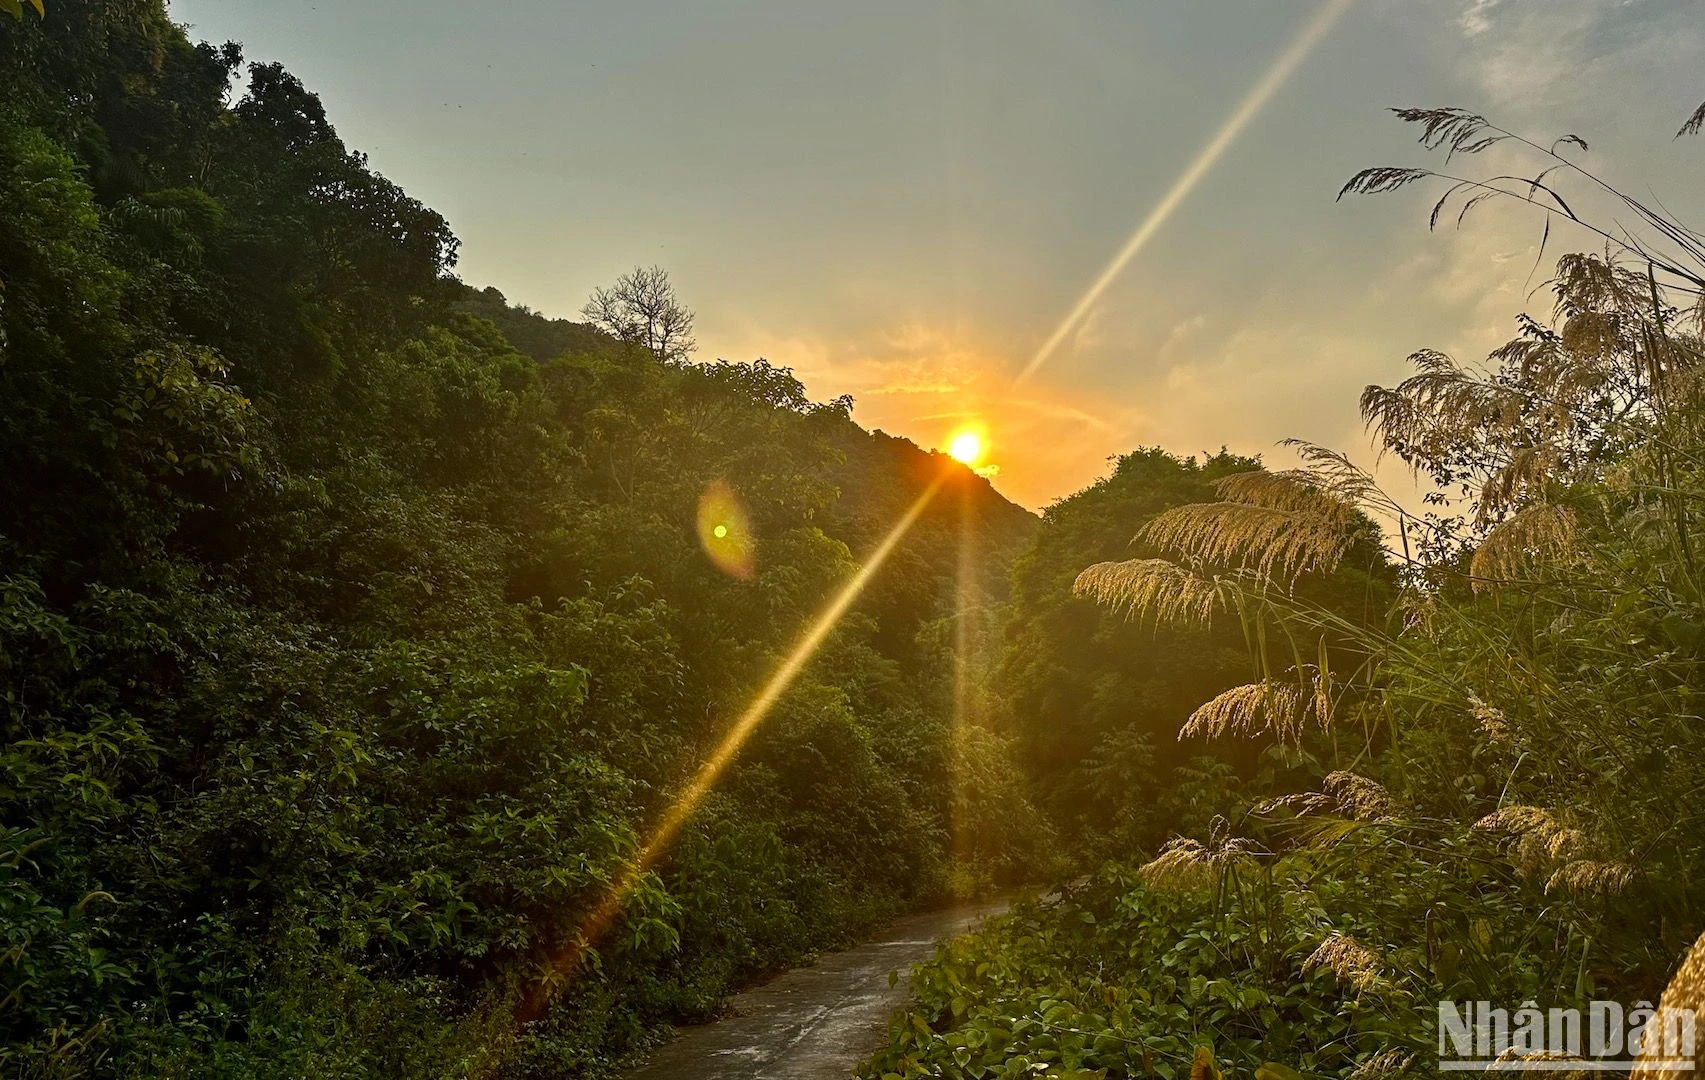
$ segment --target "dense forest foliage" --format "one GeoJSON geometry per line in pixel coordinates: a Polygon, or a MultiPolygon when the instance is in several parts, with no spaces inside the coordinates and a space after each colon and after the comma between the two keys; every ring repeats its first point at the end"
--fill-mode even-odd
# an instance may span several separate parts
{"type": "MultiPolygon", "coordinates": [[[[458,279],[452,229],[341,142],[317,97],[281,67],[188,39],[157,0],[68,0],[40,19],[15,0],[0,36],[0,1073],[28,1077],[562,1077],[599,1075],[673,1023],[711,1016],[730,990],[856,936],[902,908],[1024,883],[1058,887],[926,963],[870,1077],[1380,1077],[1431,1073],[1435,1000],[1654,1000],[1705,921],[1698,772],[1705,602],[1694,520],[1705,485],[1705,245],[1684,225],[1601,186],[1650,241],[1603,231],[1604,255],[1564,257],[1550,286],[1554,309],[1477,367],[1422,350],[1413,377],[1361,399],[1375,439],[1436,491],[1419,514],[1334,451],[1300,445],[1302,467],[1274,473],[1253,458],[1137,450],[1037,520],[958,462],[854,423],[850,399],[815,403],[785,366],[695,360],[691,316],[660,269],[639,268],[591,295],[580,322],[543,316],[458,279]],[[916,506],[923,510],[713,784],[699,774],[815,620],[916,506]]],[[[1445,199],[1515,198],[1588,230],[1548,177],[1599,183],[1565,157],[1581,143],[1528,144],[1463,111],[1404,111],[1430,147],[1460,156],[1524,146],[1552,173],[1447,189],[1445,199]]],[[[1429,181],[1426,169],[1361,173],[1345,190],[1368,194],[1429,181]]]]}
{"type": "MultiPolygon", "coordinates": [[[[1284,747],[1297,769],[1245,776],[1205,826],[1183,814],[1162,823],[1179,833],[1157,847],[1126,847],[1088,879],[945,948],[917,973],[919,1000],[866,1071],[875,1078],[1353,1077],[1435,1076],[1443,1044],[1436,1002],[1485,1001],[1538,1021],[1538,1042],[1512,1042],[1508,1054],[1562,1053],[1543,1042],[1548,1009],[1619,1001],[1633,1024],[1653,1004],[1700,1009],[1705,962],[1705,825],[1698,796],[1705,627],[1696,523],[1705,489],[1705,248],[1694,230],[1605,184],[1570,158],[1585,142],[1531,143],[1462,110],[1398,110],[1428,148],[1458,157],[1432,219],[1465,214],[1490,197],[1537,206],[1549,241],[1567,225],[1594,235],[1603,253],[1562,257],[1549,284],[1552,318],[1519,317],[1516,336],[1479,366],[1421,349],[1401,384],[1366,388],[1361,409],[1382,450],[1412,467],[1430,493],[1419,514],[1336,451],[1300,444],[1301,467],[1283,473],[1203,469],[1212,496],[1144,518],[1133,531],[1142,550],[1109,555],[1066,510],[1095,491],[1051,510],[1030,560],[1058,539],[1078,562],[1073,592],[1168,635],[1243,630],[1257,677],[1198,701],[1179,730],[1233,759],[1253,746],[1284,747]],[[1325,581],[1363,564],[1369,515],[1385,519],[1396,568],[1359,617],[1325,581]],[[1538,156],[1534,176],[1460,180],[1464,160],[1494,147],[1538,156]],[[1601,229],[1557,188],[1573,179],[1626,225],[1601,229]]],[[[1132,674],[1116,657],[1088,653],[1103,640],[1143,665],[1163,645],[1055,622],[1020,627],[1044,640],[1077,642],[1089,666],[1052,681],[1072,691],[1067,710],[1080,725],[1148,705],[1132,674]]],[[[1435,179],[1428,169],[1390,166],[1358,173],[1344,193],[1380,193],[1435,179]]],[[[1053,611],[1066,611],[1064,564],[1044,592],[1053,611]]],[[[1604,1059],[1558,1075],[1602,1075],[1604,1059]]],[[[1029,602],[1022,561],[1014,606],[1029,602]]],[[[1044,697],[1018,719],[1057,707],[1044,697]]],[[[1077,754],[1092,734],[1070,727],[1077,754]]],[[[1157,802],[1181,798],[1177,779],[1157,802]]],[[[1682,131],[1700,130],[1704,106],[1682,131]]]]}
{"type": "MultiPolygon", "coordinates": [[[[1262,790],[1318,772],[1319,762],[1307,750],[1275,739],[1253,740],[1234,747],[1179,733],[1200,703],[1246,682],[1255,674],[1244,627],[1236,623],[1170,626],[1161,634],[1153,623],[1074,592],[1075,580],[1091,564],[1154,553],[1138,532],[1168,510],[1213,498],[1219,481],[1259,472],[1260,462],[1221,451],[1200,461],[1148,448],[1117,459],[1109,476],[1046,509],[1035,541],[1014,566],[997,682],[1004,718],[1040,801],[1068,841],[1078,866],[1159,846],[1171,834],[1199,832],[1247,801],[1247,790],[1262,790]]],[[[1301,592],[1353,624],[1378,618],[1390,601],[1393,580],[1373,522],[1365,521],[1355,547],[1335,571],[1302,584],[1301,592]]],[[[1326,643],[1333,655],[1350,643],[1334,634],[1326,643]]]]}
{"type": "MultiPolygon", "coordinates": [[[[814,404],[785,367],[694,362],[601,318],[598,326],[544,318],[457,280],[451,228],[341,143],[317,98],[281,67],[187,40],[156,0],[86,0],[0,26],[0,673],[0,1071],[10,1076],[564,1076],[594,1070],[665,1022],[705,1015],[731,986],[836,943],[918,899],[1023,875],[1046,834],[1000,734],[954,735],[955,653],[978,643],[952,620],[997,609],[1007,566],[1036,524],[961,465],[852,423],[848,400],[814,404]],[[824,603],[919,494],[945,474],[945,487],[603,935],[586,942],[584,923],[652,825],[824,603]],[[578,945],[591,948],[536,1023],[516,1025],[513,1006],[578,945]],[[978,809],[975,841],[950,846],[955,800],[978,809]],[[940,783],[951,762],[970,784],[940,783]]],[[[642,271],[623,280],[667,289],[666,278],[642,271]]]]}

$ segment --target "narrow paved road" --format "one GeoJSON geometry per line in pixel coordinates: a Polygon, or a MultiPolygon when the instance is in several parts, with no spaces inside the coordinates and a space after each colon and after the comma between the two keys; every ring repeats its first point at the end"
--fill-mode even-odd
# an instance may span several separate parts
{"type": "Polygon", "coordinates": [[[792,970],[731,1000],[731,1015],[719,1021],[684,1029],[679,1037],[653,1051],[647,1061],[625,1074],[625,1080],[845,1080],[862,1060],[884,1044],[890,1013],[906,1001],[910,965],[931,955],[937,942],[968,930],[986,916],[1005,910],[1005,900],[903,917],[885,926],[871,942],[850,950],[821,957],[813,966],[792,970]],[[893,969],[902,972],[899,984],[891,989],[888,976],[893,969]]]}

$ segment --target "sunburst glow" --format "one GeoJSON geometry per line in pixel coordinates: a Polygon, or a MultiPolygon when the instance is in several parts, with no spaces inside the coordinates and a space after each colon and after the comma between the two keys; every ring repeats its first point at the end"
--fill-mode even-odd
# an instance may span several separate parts
{"type": "Polygon", "coordinates": [[[978,432],[966,430],[955,434],[949,444],[948,452],[951,457],[965,465],[975,467],[981,463],[985,450],[982,436],[978,432]]]}

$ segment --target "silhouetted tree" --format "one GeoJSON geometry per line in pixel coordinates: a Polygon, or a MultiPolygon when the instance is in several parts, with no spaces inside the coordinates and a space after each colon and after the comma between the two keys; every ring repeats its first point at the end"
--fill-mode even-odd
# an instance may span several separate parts
{"type": "Polygon", "coordinates": [[[686,361],[697,345],[691,334],[694,315],[676,296],[666,271],[658,266],[638,267],[619,278],[612,288],[596,288],[582,312],[591,324],[625,342],[645,347],[666,362],[686,361]]]}

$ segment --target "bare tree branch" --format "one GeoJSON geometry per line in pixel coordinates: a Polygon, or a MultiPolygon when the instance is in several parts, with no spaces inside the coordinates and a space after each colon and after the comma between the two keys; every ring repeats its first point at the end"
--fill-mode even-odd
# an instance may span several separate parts
{"type": "Polygon", "coordinates": [[[594,290],[581,312],[592,325],[622,341],[646,348],[664,362],[677,363],[688,360],[697,345],[691,334],[695,314],[678,300],[665,269],[638,267],[619,278],[613,286],[594,290]]]}

